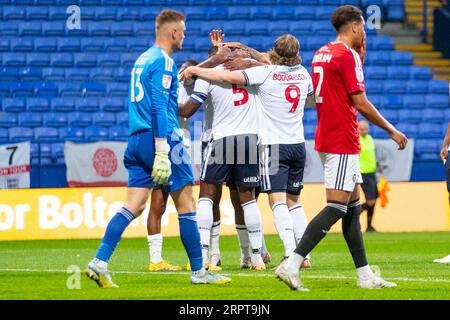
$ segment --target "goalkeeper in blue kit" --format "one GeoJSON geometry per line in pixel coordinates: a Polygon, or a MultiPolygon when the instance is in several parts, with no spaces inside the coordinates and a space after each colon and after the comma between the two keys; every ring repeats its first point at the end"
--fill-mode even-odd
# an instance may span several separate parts
{"type": "Polygon", "coordinates": [[[127,149],[124,156],[124,163],[129,175],[126,199],[124,205],[109,222],[103,239],[94,258],[85,269],[85,274],[101,287],[117,287],[107,269],[108,262],[121,238],[124,231],[133,219],[141,215],[153,188],[160,184],[170,193],[179,214],[179,226],[181,239],[188,256],[191,267],[191,284],[222,284],[230,282],[229,278],[207,272],[203,266],[200,238],[196,220],[195,205],[192,186],[194,181],[189,154],[186,150],[178,121],[177,90],[178,86],[177,67],[171,57],[172,52],[181,50],[185,29],[185,18],[183,14],[172,10],[162,10],[156,19],[156,41],[153,46],[141,55],[137,60],[132,71],[129,98],[129,117],[130,135],[127,149]]]}

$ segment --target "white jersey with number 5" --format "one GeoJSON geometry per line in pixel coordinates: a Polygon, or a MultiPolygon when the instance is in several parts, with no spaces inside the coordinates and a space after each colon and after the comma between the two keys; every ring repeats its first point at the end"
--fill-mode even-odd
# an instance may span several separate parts
{"type": "MultiPolygon", "coordinates": [[[[200,103],[206,103],[210,109],[211,105],[213,109],[213,115],[212,128],[211,132],[213,140],[215,140],[230,136],[245,134],[258,134],[258,113],[255,93],[253,88],[247,88],[237,85],[213,83],[199,78],[195,81],[194,92],[190,97],[200,103]]],[[[222,65],[215,68],[223,70],[222,65]]]]}
{"type": "Polygon", "coordinates": [[[260,135],[262,144],[266,145],[271,144],[295,144],[305,142],[303,125],[302,121],[304,113],[304,109],[306,97],[313,94],[313,89],[311,77],[306,69],[300,65],[289,67],[290,66],[268,65],[266,66],[260,66],[244,70],[243,73],[246,79],[247,86],[254,86],[258,97],[262,107],[260,135]]]}

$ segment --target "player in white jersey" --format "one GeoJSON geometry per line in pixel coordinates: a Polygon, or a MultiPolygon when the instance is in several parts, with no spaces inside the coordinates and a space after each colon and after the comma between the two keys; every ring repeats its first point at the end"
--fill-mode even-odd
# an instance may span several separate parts
{"type": "MultiPolygon", "coordinates": [[[[262,106],[261,120],[263,124],[260,129],[262,144],[261,161],[262,185],[263,191],[269,192],[269,198],[274,214],[276,227],[285,247],[285,258],[291,254],[300,240],[306,227],[306,219],[303,208],[299,203],[299,197],[303,184],[303,173],[306,155],[302,121],[304,107],[306,100],[313,105],[313,90],[311,78],[306,69],[300,65],[299,48],[299,41],[293,35],[283,35],[275,41],[274,49],[270,54],[273,65],[267,66],[261,66],[240,71],[231,72],[192,67],[185,70],[182,76],[187,78],[194,75],[206,80],[222,83],[234,83],[255,89],[262,106]]],[[[309,267],[309,260],[303,266],[309,267]]]]}
{"type": "MultiPolygon", "coordinates": [[[[200,178],[203,183],[198,204],[198,222],[201,238],[204,260],[208,259],[208,247],[210,243],[211,229],[213,222],[212,208],[223,183],[230,182],[236,186],[242,208],[250,242],[252,248],[251,269],[262,270],[266,268],[261,255],[263,241],[261,219],[255,196],[255,189],[260,183],[257,145],[258,139],[258,122],[256,97],[253,91],[233,84],[227,85],[220,85],[199,79],[195,83],[194,91],[189,102],[185,106],[185,110],[179,109],[180,115],[189,116],[193,114],[201,104],[212,106],[213,118],[209,141],[204,154],[204,159],[200,178]]],[[[221,65],[214,68],[218,70],[224,70],[221,65]]]]}

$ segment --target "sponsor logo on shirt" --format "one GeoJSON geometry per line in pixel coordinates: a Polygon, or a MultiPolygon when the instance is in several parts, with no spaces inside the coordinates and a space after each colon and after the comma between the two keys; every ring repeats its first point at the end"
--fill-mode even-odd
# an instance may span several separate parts
{"type": "Polygon", "coordinates": [[[358,67],[355,67],[355,71],[357,79],[359,82],[363,82],[364,80],[364,74],[362,68],[358,67]]]}

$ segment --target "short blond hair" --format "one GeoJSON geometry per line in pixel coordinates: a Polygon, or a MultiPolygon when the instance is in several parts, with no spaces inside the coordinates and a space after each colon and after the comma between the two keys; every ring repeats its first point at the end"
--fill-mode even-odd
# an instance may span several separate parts
{"type": "Polygon", "coordinates": [[[162,10],[156,18],[155,24],[156,26],[156,31],[158,32],[165,24],[173,22],[185,21],[185,17],[183,13],[173,10],[167,9],[162,10]]]}

